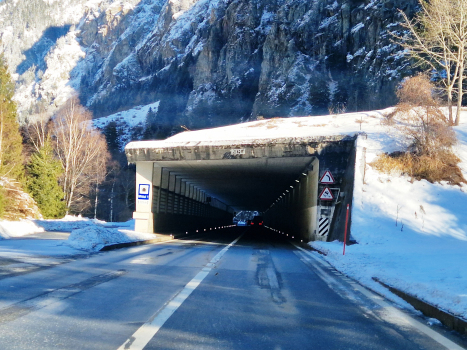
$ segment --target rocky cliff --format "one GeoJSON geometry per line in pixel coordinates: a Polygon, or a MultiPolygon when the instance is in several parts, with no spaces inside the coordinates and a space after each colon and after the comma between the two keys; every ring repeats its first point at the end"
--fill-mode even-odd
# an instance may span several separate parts
{"type": "Polygon", "coordinates": [[[0,23],[1,46],[17,81],[17,99],[23,116],[34,112],[34,102],[39,100],[50,109],[57,108],[72,92],[77,92],[84,103],[99,117],[140,105],[160,101],[159,109],[151,118],[151,124],[195,128],[227,124],[258,117],[290,116],[327,113],[329,107],[340,108],[345,105],[349,111],[379,108],[395,103],[394,88],[404,75],[410,74],[409,66],[399,47],[391,42],[390,32],[399,30],[400,9],[411,15],[415,10],[417,0],[129,0],[125,1],[99,0],[4,0],[0,6],[0,23]]]}

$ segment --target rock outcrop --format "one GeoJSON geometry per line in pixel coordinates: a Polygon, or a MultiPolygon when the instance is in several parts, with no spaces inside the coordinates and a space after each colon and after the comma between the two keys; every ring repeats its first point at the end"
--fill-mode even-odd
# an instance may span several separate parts
{"type": "MultiPolygon", "coordinates": [[[[413,15],[417,0],[138,0],[108,1],[78,1],[83,11],[80,16],[54,25],[59,28],[67,28],[67,32],[44,52],[37,53],[35,67],[41,67],[41,73],[27,79],[24,72],[18,71],[18,59],[8,60],[18,74],[18,91],[27,98],[18,97],[18,101],[42,100],[55,107],[61,104],[65,92],[77,91],[82,101],[98,116],[103,116],[138,105],[160,101],[160,107],[150,123],[171,127],[182,125],[193,128],[223,125],[258,117],[291,116],[327,113],[329,108],[355,110],[381,108],[395,103],[395,87],[404,76],[411,73],[408,60],[391,40],[391,32],[399,30],[400,10],[413,15]],[[66,57],[68,47],[79,48],[73,59],[65,64],[52,59],[54,51],[61,50],[66,57]],[[60,70],[66,86],[54,80],[55,92],[48,70],[60,70]]],[[[2,17],[12,3],[38,3],[44,0],[4,0],[2,17]]],[[[14,54],[4,39],[5,55],[14,54]]],[[[50,7],[57,3],[49,0],[50,7]]]]}

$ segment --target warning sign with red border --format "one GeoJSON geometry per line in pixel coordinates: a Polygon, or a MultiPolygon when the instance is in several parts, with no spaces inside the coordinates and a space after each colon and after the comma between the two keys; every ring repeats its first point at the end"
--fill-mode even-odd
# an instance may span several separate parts
{"type": "Polygon", "coordinates": [[[334,197],[331,190],[327,187],[325,187],[319,196],[319,199],[325,201],[331,201],[335,198],[334,197]]]}
{"type": "Polygon", "coordinates": [[[335,181],[330,171],[328,170],[326,170],[322,176],[320,180],[320,183],[323,184],[334,184],[335,182],[335,181]]]}

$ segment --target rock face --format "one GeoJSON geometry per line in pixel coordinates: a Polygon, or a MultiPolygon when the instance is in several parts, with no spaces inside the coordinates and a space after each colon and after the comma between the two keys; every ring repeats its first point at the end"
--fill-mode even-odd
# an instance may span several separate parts
{"type": "Polygon", "coordinates": [[[24,30],[7,28],[9,24],[0,24],[3,49],[12,70],[17,73],[18,98],[23,114],[32,113],[29,104],[37,100],[45,101],[51,109],[59,106],[68,95],[75,91],[96,116],[103,116],[139,105],[160,101],[159,109],[149,122],[170,127],[185,125],[191,129],[228,124],[262,116],[266,117],[308,115],[328,113],[329,108],[342,109],[343,105],[349,111],[381,108],[395,103],[394,89],[403,76],[410,74],[408,59],[401,54],[401,48],[391,42],[390,32],[400,30],[398,23],[401,19],[398,8],[412,16],[418,0],[183,0],[73,1],[74,14],[61,21],[52,18],[54,12],[68,1],[20,0],[5,0],[0,7],[0,16],[19,16],[13,4],[39,4],[43,10],[35,16],[50,17],[42,30],[53,27],[56,32],[48,33],[49,42],[42,37],[24,47],[46,42],[29,51],[18,53],[8,36],[26,35],[29,21],[22,20],[24,30]],[[23,62],[35,61],[33,71],[21,69],[23,62]]]}

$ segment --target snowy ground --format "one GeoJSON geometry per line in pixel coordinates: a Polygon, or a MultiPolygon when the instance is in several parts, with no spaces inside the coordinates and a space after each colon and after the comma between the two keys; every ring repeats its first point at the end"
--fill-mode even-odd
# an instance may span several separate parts
{"type": "MultiPolygon", "coordinates": [[[[342,242],[314,242],[309,245],[328,254],[325,259],[342,272],[395,301],[401,302],[371,278],[374,277],[450,313],[467,319],[467,217],[466,213],[467,195],[467,186],[452,186],[445,184],[432,184],[426,181],[416,181],[411,183],[409,178],[404,176],[381,174],[368,165],[379,153],[400,149],[401,139],[394,131],[390,133],[369,132],[367,138],[361,136],[358,141],[355,185],[353,201],[351,233],[358,244],[347,246],[344,257],[342,242]],[[365,165],[365,179],[362,178],[365,165]],[[367,153],[364,158],[364,147],[367,153]]],[[[467,115],[463,115],[460,126],[456,127],[459,142],[455,149],[456,153],[462,161],[461,167],[467,179],[467,115]]]]}
{"type": "Polygon", "coordinates": [[[70,255],[77,254],[77,251],[99,251],[103,246],[119,243],[123,243],[156,239],[156,234],[143,233],[134,231],[134,220],[122,223],[109,223],[97,220],[93,220],[85,218],[69,216],[60,220],[25,220],[14,222],[4,221],[0,221],[0,240],[5,239],[0,245],[0,252],[3,256],[12,254],[16,256],[20,252],[25,255],[32,255],[36,254],[45,255],[70,255]],[[35,240],[31,242],[27,240],[14,240],[10,239],[19,237],[28,238],[34,238],[34,234],[40,233],[46,231],[67,232],[71,232],[67,240],[63,242],[46,240],[46,241],[35,240]],[[7,254],[9,250],[11,254],[7,254]]]}

